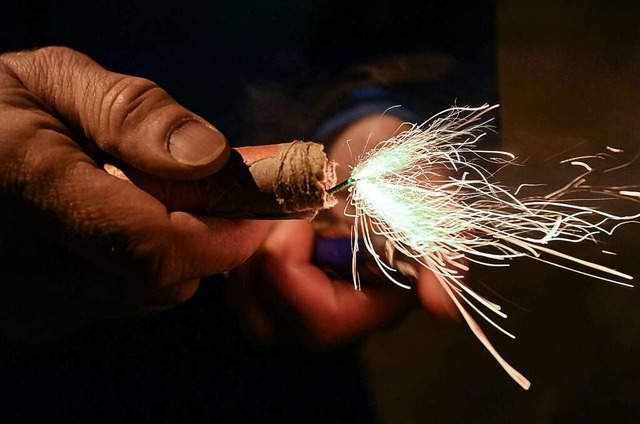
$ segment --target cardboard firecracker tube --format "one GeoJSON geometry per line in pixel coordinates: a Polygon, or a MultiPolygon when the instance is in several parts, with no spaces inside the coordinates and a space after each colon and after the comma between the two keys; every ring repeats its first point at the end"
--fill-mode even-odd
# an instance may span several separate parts
{"type": "Polygon", "coordinates": [[[244,147],[232,149],[229,161],[220,171],[206,178],[192,181],[163,180],[138,171],[125,164],[105,165],[105,170],[110,174],[122,179],[128,180],[161,201],[171,211],[181,210],[205,215],[235,218],[269,219],[312,218],[318,211],[336,205],[336,199],[326,191],[336,184],[335,162],[327,159],[322,145],[311,142],[294,141],[284,144],[244,147]]]}

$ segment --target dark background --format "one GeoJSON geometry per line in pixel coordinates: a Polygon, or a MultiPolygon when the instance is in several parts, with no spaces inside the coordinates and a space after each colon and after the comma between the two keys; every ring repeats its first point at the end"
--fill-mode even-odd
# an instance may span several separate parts
{"type": "MultiPolygon", "coordinates": [[[[519,337],[514,342],[486,327],[489,336],[503,356],[533,382],[527,393],[511,381],[465,326],[440,323],[418,311],[399,328],[371,338],[365,345],[364,357],[381,420],[386,423],[461,422],[559,422],[588,421],[634,422],[640,418],[640,295],[637,289],[628,289],[531,262],[516,261],[511,269],[476,269],[473,274],[476,287],[492,299],[489,288],[508,300],[501,302],[510,316],[504,326],[519,337]]],[[[498,81],[503,147],[528,160],[528,166],[502,172],[501,178],[504,183],[545,182],[556,188],[572,177],[575,170],[557,165],[561,158],[604,151],[607,145],[625,149],[629,158],[640,152],[640,33],[638,26],[640,7],[628,2],[589,1],[553,2],[497,1],[498,81]]],[[[233,45],[222,43],[211,45],[197,33],[176,34],[168,20],[165,39],[155,40],[158,28],[148,33],[123,34],[122,40],[101,37],[101,28],[82,15],[82,6],[66,5],[66,10],[76,11],[78,19],[58,36],[85,31],[94,35],[76,45],[113,69],[154,78],[180,100],[190,98],[186,105],[213,121],[236,140],[250,138],[237,114],[246,105],[212,101],[212,92],[228,99],[238,87],[235,82],[209,78],[206,69],[217,66],[219,57],[239,67],[248,79],[271,65],[274,75],[285,69],[305,70],[288,55],[274,58],[269,51],[252,60],[241,53],[258,38],[293,39],[315,22],[292,22],[292,26],[256,34],[249,31],[233,45]],[[185,54],[183,45],[190,45],[194,52],[210,49],[216,52],[204,57],[185,54]],[[137,49],[135,45],[161,43],[162,50],[137,49]],[[122,44],[134,40],[128,51],[122,44]]],[[[300,382],[300,386],[316,379],[323,403],[358,403],[365,409],[371,399],[345,398],[338,389],[356,383],[361,374],[354,358],[306,363],[295,353],[254,361],[253,352],[247,352],[235,366],[251,371],[271,370],[265,381],[238,380],[227,388],[240,399],[244,396],[259,400],[255,407],[274,407],[271,393],[258,392],[260,385],[290,377],[280,370],[313,369],[300,382]],[[334,363],[344,369],[322,368],[334,363]],[[248,386],[256,392],[243,393],[248,386]],[[343,377],[329,378],[332,372],[343,377]]],[[[187,326],[195,320],[199,336],[234,330],[233,324],[207,316],[217,305],[209,305],[200,297],[201,308],[186,318],[177,315],[174,327],[158,327],[153,320],[142,323],[134,338],[124,338],[116,330],[97,332],[68,359],[74,361],[103,346],[139,347],[141,333],[152,339],[174,338],[166,347],[187,346],[187,326]]],[[[206,357],[206,351],[187,364],[168,373],[163,363],[138,377],[148,380],[139,387],[126,380],[127,408],[135,409],[140,387],[162,386],[165,376],[183,384],[174,390],[186,398],[177,401],[194,403],[209,413],[215,404],[203,387],[188,387],[192,377],[221,378],[221,386],[237,377],[215,371],[229,364],[206,357]]],[[[598,260],[640,278],[638,258],[640,227],[626,226],[602,248],[619,252],[617,257],[601,257],[597,248],[572,246],[566,250],[587,259],[598,260]]],[[[29,379],[3,382],[27,392],[45,380],[51,403],[65,397],[64,376],[48,375],[35,368],[29,379]]],[[[119,374],[86,377],[86,397],[77,400],[95,408],[123,399],[100,399],[96,383],[123,387],[119,374]]],[[[464,97],[486,77],[488,98],[493,91],[492,77],[467,70],[468,89],[460,84],[449,92],[433,94],[464,105],[464,97]]],[[[331,57],[332,64],[353,59],[353,48],[339,49],[341,39],[320,43],[317,57],[331,57]]],[[[11,21],[6,13],[0,20],[3,46],[20,48],[20,23],[11,21]]],[[[302,414],[313,402],[291,386],[279,390],[302,414]]],[[[611,183],[640,183],[638,163],[611,177],[611,183]]],[[[224,33],[234,22],[203,11],[200,24],[218,25],[212,29],[224,33]]],[[[350,8],[335,23],[344,27],[362,20],[357,8],[350,8]]],[[[117,13],[133,21],[146,3],[132,2],[117,13]]],[[[479,14],[475,10],[455,12],[457,26],[467,21],[470,28],[479,14]]],[[[33,1],[29,16],[50,15],[46,1],[33,1]]],[[[220,341],[222,350],[246,346],[231,337],[220,341]]],[[[172,4],[171,19],[180,20],[182,4],[172,4]]],[[[47,19],[31,22],[32,29],[42,25],[42,38],[46,37],[47,19]]],[[[153,399],[171,405],[173,392],[153,399]]],[[[219,350],[208,337],[200,342],[213,352],[219,350]]],[[[155,356],[154,351],[133,353],[144,360],[155,356]]],[[[448,15],[440,29],[441,36],[457,32],[447,30],[448,15]]],[[[270,118],[278,122],[291,111],[283,110],[270,118]]],[[[379,49],[392,48],[397,40],[389,39],[379,49]]],[[[263,14],[256,12],[253,18],[263,25],[263,14]]],[[[359,387],[345,394],[367,393],[359,387]]],[[[616,212],[633,211],[634,207],[620,207],[616,212]]]]}
{"type": "MultiPolygon", "coordinates": [[[[440,324],[419,312],[397,330],[372,338],[364,352],[384,423],[523,422],[637,422],[640,417],[640,292],[522,260],[507,270],[475,270],[476,282],[484,283],[516,305],[491,296],[504,306],[509,317],[504,325],[517,335],[513,341],[484,326],[501,354],[533,383],[528,393],[512,382],[466,327],[440,324]]],[[[498,60],[503,146],[529,162],[527,166],[502,174],[505,182],[517,184],[525,179],[546,182],[556,187],[575,175],[575,169],[558,165],[559,159],[604,151],[607,145],[624,149],[629,160],[640,151],[640,35],[638,24],[640,7],[629,2],[582,1],[560,2],[537,1],[498,1],[498,60]],[[564,155],[555,155],[572,146],[564,155]]],[[[607,263],[640,279],[640,224],[623,227],[604,248],[620,252],[616,258],[597,254],[597,249],[571,247],[567,251],[607,263]]],[[[636,164],[611,177],[613,183],[640,184],[640,164],[636,164]]],[[[616,212],[638,211],[638,207],[617,207],[616,212]]]]}

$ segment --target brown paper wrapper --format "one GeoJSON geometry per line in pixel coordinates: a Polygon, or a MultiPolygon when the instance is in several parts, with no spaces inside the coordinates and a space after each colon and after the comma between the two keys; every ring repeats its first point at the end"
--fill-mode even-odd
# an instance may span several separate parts
{"type": "Polygon", "coordinates": [[[193,181],[162,180],[131,168],[125,164],[105,165],[105,170],[112,175],[129,181],[158,199],[171,211],[181,210],[206,215],[234,218],[275,219],[312,218],[322,209],[328,208],[336,204],[336,199],[326,191],[336,184],[335,163],[327,159],[322,145],[311,142],[294,141],[290,143],[232,149],[229,161],[219,172],[206,178],[193,181]]]}

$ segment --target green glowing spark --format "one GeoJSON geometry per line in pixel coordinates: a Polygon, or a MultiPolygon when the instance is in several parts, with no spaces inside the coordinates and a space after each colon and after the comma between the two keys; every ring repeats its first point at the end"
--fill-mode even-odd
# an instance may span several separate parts
{"type": "Polygon", "coordinates": [[[350,177],[348,179],[328,190],[327,191],[328,193],[332,195],[348,187],[353,184],[356,180],[354,178],[350,177]]]}
{"type": "MultiPolygon", "coordinates": [[[[583,185],[586,176],[594,170],[584,162],[590,157],[580,157],[581,161],[568,161],[586,171],[562,188],[542,197],[522,197],[519,192],[529,183],[514,189],[491,182],[492,174],[484,167],[490,164],[501,166],[513,163],[516,157],[507,152],[478,149],[477,143],[485,134],[490,119],[485,118],[485,113],[495,108],[486,105],[478,108],[455,107],[439,113],[427,121],[375,146],[355,166],[350,178],[332,189],[332,194],[351,185],[349,201],[354,207],[354,238],[362,236],[364,244],[386,276],[400,286],[407,287],[395,277],[392,265],[375,251],[371,238],[375,235],[384,236],[392,247],[431,271],[458,308],[473,332],[503,367],[525,390],[531,384],[498,354],[467,310],[465,304],[509,337],[515,338],[482,311],[481,307],[503,318],[507,318],[498,305],[483,298],[465,285],[464,276],[468,261],[491,266],[508,266],[509,259],[527,257],[599,279],[627,286],[632,277],[610,268],[567,255],[545,246],[552,241],[577,242],[588,241],[597,242],[596,236],[610,234],[621,224],[640,218],[640,214],[632,216],[617,216],[589,206],[588,199],[574,196],[579,193],[597,193],[606,198],[611,199],[638,192],[595,188],[583,185]],[[563,265],[560,261],[573,263],[573,266],[563,265]]],[[[359,288],[356,263],[357,243],[354,243],[353,269],[355,286],[359,288]]]]}

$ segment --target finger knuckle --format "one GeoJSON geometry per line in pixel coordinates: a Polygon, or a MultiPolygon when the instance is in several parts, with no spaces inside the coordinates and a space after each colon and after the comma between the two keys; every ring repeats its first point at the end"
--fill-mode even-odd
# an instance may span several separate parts
{"type": "Polygon", "coordinates": [[[3,56],[4,61],[13,68],[17,68],[27,72],[32,76],[33,72],[37,72],[40,75],[44,76],[52,70],[64,69],[65,70],[73,69],[79,62],[91,60],[82,54],[70,48],[61,46],[48,46],[33,50],[14,52],[3,56]]]}
{"type": "Polygon", "coordinates": [[[66,93],[71,93],[77,83],[79,72],[89,66],[96,66],[94,62],[87,56],[70,48],[61,46],[48,46],[32,50],[28,50],[9,53],[0,57],[2,64],[6,66],[20,83],[29,90],[37,94],[46,104],[55,108],[60,105],[60,98],[66,93]]]}
{"type": "Polygon", "coordinates": [[[32,81],[44,81],[46,77],[46,65],[49,61],[51,56],[39,51],[45,48],[36,50],[12,52],[3,54],[0,58],[0,62],[3,66],[5,72],[10,73],[21,85],[25,85],[23,75],[28,75],[32,81]]]}
{"type": "Polygon", "coordinates": [[[32,51],[31,56],[33,61],[51,64],[59,64],[77,60],[81,57],[80,53],[70,48],[62,46],[47,46],[32,51]]]}
{"type": "Polygon", "coordinates": [[[5,53],[0,56],[0,61],[1,61],[11,67],[27,63],[31,63],[40,61],[43,62],[53,62],[58,60],[67,56],[78,54],[77,52],[67,47],[53,46],[49,46],[30,50],[25,50],[5,53]]]}
{"type": "Polygon", "coordinates": [[[112,153],[118,153],[120,143],[115,143],[116,139],[122,142],[121,137],[126,134],[126,128],[137,128],[142,125],[151,111],[171,101],[167,93],[155,83],[147,79],[137,77],[121,75],[114,75],[106,84],[99,111],[100,127],[106,129],[105,133],[113,136],[104,139],[102,147],[105,151],[112,153]]]}

